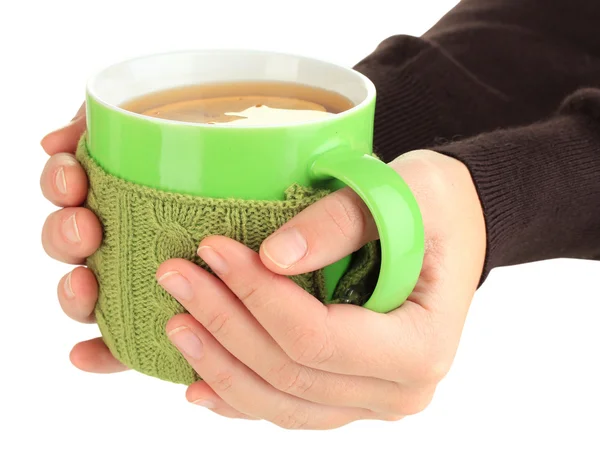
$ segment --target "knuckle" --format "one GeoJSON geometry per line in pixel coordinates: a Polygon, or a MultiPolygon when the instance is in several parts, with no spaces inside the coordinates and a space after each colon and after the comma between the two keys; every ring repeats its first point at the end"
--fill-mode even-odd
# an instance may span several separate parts
{"type": "Polygon", "coordinates": [[[249,307],[255,306],[259,306],[263,307],[273,301],[273,291],[272,287],[274,286],[277,279],[277,274],[272,273],[265,278],[261,278],[260,284],[251,284],[245,287],[243,292],[239,293],[238,297],[243,304],[249,307]]]}
{"type": "Polygon", "coordinates": [[[451,366],[451,362],[446,358],[437,358],[430,361],[426,369],[425,379],[427,379],[430,384],[436,384],[442,381],[449,371],[451,366]]]}
{"type": "Polygon", "coordinates": [[[433,385],[437,384],[446,376],[450,369],[452,361],[451,356],[446,354],[447,353],[435,349],[431,349],[426,351],[421,359],[421,361],[415,362],[415,379],[417,383],[424,384],[429,384],[433,385]]]}
{"type": "Polygon", "coordinates": [[[308,411],[305,407],[299,406],[289,410],[285,410],[281,413],[275,416],[272,423],[284,429],[295,430],[303,429],[307,427],[309,420],[309,415],[308,411]]]}
{"type": "Polygon", "coordinates": [[[332,193],[329,197],[324,199],[324,208],[328,215],[343,237],[348,240],[352,240],[356,234],[363,234],[366,224],[366,217],[360,206],[355,204],[347,194],[342,192],[332,193]]]}
{"type": "Polygon", "coordinates": [[[419,392],[421,393],[415,393],[408,395],[404,395],[398,398],[391,411],[391,415],[396,416],[408,416],[417,414],[425,410],[430,404],[432,399],[432,395],[419,392]]]}
{"type": "Polygon", "coordinates": [[[223,372],[216,375],[211,385],[215,391],[224,392],[228,390],[232,387],[233,379],[232,374],[228,372],[223,372]]]}
{"type": "Polygon", "coordinates": [[[333,345],[327,334],[313,329],[303,330],[296,334],[295,338],[291,344],[288,354],[292,360],[302,365],[311,366],[320,365],[329,361],[334,356],[333,345]]]}
{"type": "Polygon", "coordinates": [[[401,420],[406,417],[405,415],[396,413],[389,413],[391,414],[387,414],[382,417],[382,420],[391,422],[395,422],[401,420]]]}
{"type": "Polygon", "coordinates": [[[436,356],[424,357],[419,361],[415,361],[412,368],[411,377],[412,381],[417,384],[438,384],[447,374],[450,368],[449,362],[436,356]]]}
{"type": "Polygon", "coordinates": [[[299,396],[303,395],[310,390],[314,383],[308,371],[303,367],[292,362],[287,361],[275,369],[272,369],[268,376],[269,377],[268,381],[279,390],[295,396],[299,396]]]}
{"type": "Polygon", "coordinates": [[[429,189],[436,192],[444,189],[451,188],[452,184],[448,178],[447,170],[439,164],[440,159],[432,151],[414,150],[403,154],[401,157],[392,162],[391,166],[396,169],[397,172],[401,173],[402,165],[409,163],[414,172],[421,176],[424,182],[423,187],[418,188],[424,190],[429,189]]]}
{"type": "Polygon", "coordinates": [[[206,323],[205,328],[214,336],[225,336],[228,334],[231,317],[231,313],[226,310],[222,310],[224,311],[219,311],[213,314],[209,321],[206,323]]]}
{"type": "Polygon", "coordinates": [[[257,296],[258,288],[254,286],[248,286],[246,290],[242,293],[240,294],[239,299],[245,304],[252,301],[257,296]]]}
{"type": "Polygon", "coordinates": [[[403,417],[417,414],[425,410],[431,402],[435,391],[435,387],[423,387],[415,389],[407,389],[406,387],[396,384],[397,392],[392,395],[392,399],[385,409],[385,415],[392,417],[403,417]]]}

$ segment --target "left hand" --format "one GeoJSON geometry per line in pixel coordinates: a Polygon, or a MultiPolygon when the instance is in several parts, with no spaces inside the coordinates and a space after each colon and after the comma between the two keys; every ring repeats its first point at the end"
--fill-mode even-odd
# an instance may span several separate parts
{"type": "Polygon", "coordinates": [[[187,399],[229,417],[262,418],[289,429],[331,429],[359,419],[395,420],[422,410],[428,405],[439,381],[445,376],[455,355],[466,314],[481,274],[485,249],[485,232],[481,207],[470,174],[460,162],[430,151],[415,151],[390,164],[405,178],[419,202],[426,230],[426,255],[420,280],[406,304],[388,314],[379,314],[354,305],[323,305],[285,276],[314,270],[332,263],[377,237],[375,224],[361,200],[349,188],[336,192],[303,211],[263,243],[259,255],[238,242],[216,235],[202,241],[197,254],[213,269],[218,278],[188,260],[174,259],[162,264],[157,273],[158,282],[190,312],[175,316],[166,324],[169,338],[203,379],[188,388],[187,399]]]}

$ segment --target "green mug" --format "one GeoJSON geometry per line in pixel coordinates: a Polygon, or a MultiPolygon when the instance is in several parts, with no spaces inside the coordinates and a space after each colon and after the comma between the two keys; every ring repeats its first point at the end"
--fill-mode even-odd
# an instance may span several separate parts
{"type": "MultiPolygon", "coordinates": [[[[424,251],[424,231],[419,208],[408,186],[395,171],[372,155],[374,116],[376,91],[372,82],[357,71],[320,60],[282,53],[239,50],[205,50],[161,54],[132,59],[109,67],[92,78],[87,85],[87,133],[80,143],[78,155],[88,173],[91,189],[87,204],[98,214],[104,229],[104,242],[98,254],[90,258],[90,266],[98,278],[101,294],[96,310],[99,324],[109,347],[120,360],[137,370],[172,381],[188,383],[194,380],[193,374],[182,365],[161,335],[133,349],[127,346],[142,329],[135,319],[115,318],[123,303],[135,303],[135,286],[150,280],[134,280],[139,256],[132,247],[114,249],[149,232],[142,226],[152,220],[157,229],[143,244],[155,247],[159,254],[184,256],[199,243],[184,226],[200,223],[191,215],[201,205],[205,216],[224,202],[245,201],[252,205],[273,202],[280,209],[294,206],[285,200],[292,186],[330,191],[346,186],[352,188],[364,201],[374,217],[380,237],[380,261],[378,278],[364,307],[384,314],[400,306],[413,290],[420,273],[424,251]],[[118,106],[131,99],[157,91],[190,85],[238,82],[274,81],[301,84],[333,91],[343,95],[355,105],[349,110],[314,121],[261,126],[225,126],[164,120],[127,111],[118,106]],[[165,242],[162,226],[182,236],[165,242]],[[153,352],[170,350],[158,368],[153,352]],[[172,253],[159,248],[170,244],[181,248],[172,253]],[[165,203],[165,199],[176,198],[176,203],[165,203]]],[[[351,257],[347,257],[323,269],[325,301],[331,300],[336,287],[350,266],[351,257]]],[[[158,313],[132,313],[145,318],[158,313]]],[[[232,210],[226,209],[220,219],[227,219],[232,210]]],[[[165,297],[158,289],[152,288],[154,296],[165,297]]],[[[163,327],[152,323],[150,330],[163,327]]]]}

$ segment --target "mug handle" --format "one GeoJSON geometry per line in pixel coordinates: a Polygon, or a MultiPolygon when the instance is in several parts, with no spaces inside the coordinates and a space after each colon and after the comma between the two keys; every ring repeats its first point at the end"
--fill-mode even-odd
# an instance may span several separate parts
{"type": "Polygon", "coordinates": [[[324,153],[315,159],[310,169],[311,176],[317,180],[337,179],[355,191],[365,203],[374,218],[379,233],[381,250],[381,262],[378,280],[373,293],[363,307],[379,313],[387,313],[403,304],[414,288],[420,275],[424,254],[424,230],[421,213],[415,198],[408,186],[397,172],[383,162],[370,155],[364,155],[357,158],[348,151],[344,153],[324,153]]]}

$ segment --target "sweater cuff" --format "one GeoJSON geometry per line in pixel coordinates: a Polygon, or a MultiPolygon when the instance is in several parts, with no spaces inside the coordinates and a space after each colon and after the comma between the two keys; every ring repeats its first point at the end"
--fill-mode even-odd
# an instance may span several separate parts
{"type": "Polygon", "coordinates": [[[392,37],[382,42],[374,52],[355,66],[356,70],[364,74],[374,82],[377,92],[374,141],[376,154],[387,162],[408,151],[439,144],[458,137],[469,136],[498,127],[498,115],[491,115],[488,110],[493,109],[499,113],[509,105],[508,100],[500,93],[486,86],[448,55],[437,45],[425,39],[402,35],[392,37]]]}
{"type": "Polygon", "coordinates": [[[471,172],[484,212],[487,234],[487,253],[481,283],[492,268],[554,258],[597,258],[600,254],[600,126],[584,108],[572,104],[578,100],[575,95],[563,107],[563,113],[547,121],[521,128],[499,130],[431,149],[458,159],[466,165],[471,172]]]}

